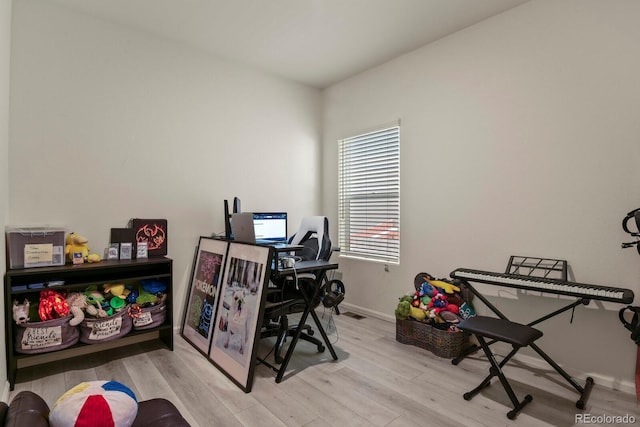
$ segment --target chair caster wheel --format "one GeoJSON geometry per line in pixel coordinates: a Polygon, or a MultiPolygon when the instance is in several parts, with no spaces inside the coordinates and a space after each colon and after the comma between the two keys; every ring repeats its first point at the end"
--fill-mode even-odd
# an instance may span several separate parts
{"type": "Polygon", "coordinates": [[[318,345],[317,348],[318,352],[323,353],[325,351],[325,347],[322,345],[318,345]]]}
{"type": "Polygon", "coordinates": [[[314,331],[313,329],[309,329],[307,333],[307,335],[312,336],[313,336],[315,332],[314,331]]]}

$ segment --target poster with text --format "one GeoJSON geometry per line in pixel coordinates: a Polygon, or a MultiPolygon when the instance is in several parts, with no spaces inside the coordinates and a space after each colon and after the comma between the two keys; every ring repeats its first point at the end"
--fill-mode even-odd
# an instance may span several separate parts
{"type": "Polygon", "coordinates": [[[195,257],[188,297],[186,304],[181,333],[184,338],[203,354],[208,355],[213,331],[213,324],[215,317],[215,312],[218,295],[220,279],[222,275],[228,247],[228,242],[211,238],[201,237],[195,257]]]}

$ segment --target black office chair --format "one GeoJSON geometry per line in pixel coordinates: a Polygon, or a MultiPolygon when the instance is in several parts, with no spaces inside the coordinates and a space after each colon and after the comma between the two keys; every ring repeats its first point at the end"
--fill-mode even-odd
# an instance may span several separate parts
{"type": "MultiPolygon", "coordinates": [[[[277,336],[274,358],[277,363],[282,363],[281,349],[285,342],[287,336],[293,336],[296,331],[297,325],[289,327],[288,315],[303,312],[307,306],[301,292],[305,292],[309,295],[313,288],[313,284],[318,280],[320,272],[315,272],[298,274],[281,279],[275,287],[267,290],[267,302],[263,319],[263,329],[261,333],[261,338],[277,336]]],[[[299,228],[289,240],[290,244],[303,246],[303,250],[287,255],[296,262],[310,260],[321,260],[328,261],[333,251],[329,235],[328,220],[325,216],[304,217],[299,228]]],[[[322,303],[326,307],[334,310],[339,314],[338,306],[344,298],[344,284],[338,279],[329,280],[325,278],[317,298],[311,303],[314,309],[322,303]]],[[[324,343],[314,336],[314,331],[310,325],[305,324],[299,338],[317,345],[318,352],[323,352],[325,348],[324,343]]]]}

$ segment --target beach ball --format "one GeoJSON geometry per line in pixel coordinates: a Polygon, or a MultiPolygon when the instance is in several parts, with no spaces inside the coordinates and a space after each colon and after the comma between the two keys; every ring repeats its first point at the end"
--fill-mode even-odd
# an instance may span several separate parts
{"type": "Polygon", "coordinates": [[[51,427],[131,427],[137,415],[138,405],[135,395],[127,386],[115,381],[92,381],[80,383],[63,394],[55,403],[50,412],[49,419],[51,427]]]}

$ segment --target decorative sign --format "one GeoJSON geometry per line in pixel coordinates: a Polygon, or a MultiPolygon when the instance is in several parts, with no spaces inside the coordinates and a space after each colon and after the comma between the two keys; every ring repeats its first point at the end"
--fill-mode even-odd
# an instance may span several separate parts
{"type": "Polygon", "coordinates": [[[150,311],[144,311],[139,314],[141,315],[133,319],[133,326],[139,328],[150,324],[153,322],[152,315],[150,311]]]}
{"type": "Polygon", "coordinates": [[[53,257],[53,243],[47,244],[25,244],[24,249],[24,261],[25,267],[32,265],[37,265],[45,263],[52,263],[53,257]]]}
{"type": "Polygon", "coordinates": [[[26,328],[23,334],[21,345],[23,350],[32,350],[54,346],[58,346],[62,344],[62,326],[52,326],[54,327],[30,328],[26,328]]]}
{"type": "Polygon", "coordinates": [[[122,316],[116,316],[116,317],[109,319],[98,321],[92,323],[88,323],[87,326],[91,328],[91,332],[89,336],[89,340],[103,340],[115,336],[119,334],[122,328],[122,316]]]}

